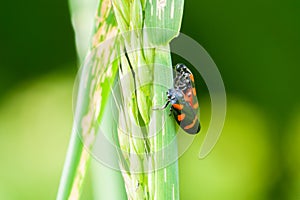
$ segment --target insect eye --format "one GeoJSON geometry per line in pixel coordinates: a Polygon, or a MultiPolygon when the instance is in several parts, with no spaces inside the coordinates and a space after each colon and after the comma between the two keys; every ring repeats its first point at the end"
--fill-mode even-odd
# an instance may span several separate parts
{"type": "Polygon", "coordinates": [[[182,71],[182,69],[184,66],[184,65],[180,63],[181,64],[177,64],[176,67],[177,72],[178,71],[182,71]]]}

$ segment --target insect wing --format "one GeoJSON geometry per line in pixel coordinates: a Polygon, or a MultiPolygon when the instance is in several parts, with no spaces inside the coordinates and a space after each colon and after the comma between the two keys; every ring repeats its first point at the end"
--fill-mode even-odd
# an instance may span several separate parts
{"type": "Polygon", "coordinates": [[[172,112],[177,123],[184,131],[190,134],[195,134],[199,132],[200,130],[200,123],[197,114],[194,109],[190,106],[188,102],[181,98],[178,98],[176,104],[172,104],[172,112]]]}
{"type": "Polygon", "coordinates": [[[196,95],[196,91],[195,88],[191,88],[184,93],[184,97],[185,101],[189,103],[189,105],[193,108],[195,113],[199,112],[198,111],[199,103],[198,105],[198,100],[196,95]]]}
{"type": "Polygon", "coordinates": [[[176,75],[174,79],[174,88],[183,92],[185,101],[189,103],[192,108],[195,109],[196,114],[198,111],[198,103],[195,86],[194,77],[192,73],[186,66],[182,64],[179,64],[175,66],[176,71],[176,75]]]}

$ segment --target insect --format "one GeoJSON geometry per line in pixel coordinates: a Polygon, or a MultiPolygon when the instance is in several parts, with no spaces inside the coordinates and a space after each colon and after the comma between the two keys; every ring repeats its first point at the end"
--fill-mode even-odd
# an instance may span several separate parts
{"type": "Polygon", "coordinates": [[[178,125],[186,132],[190,134],[195,134],[199,132],[201,127],[197,114],[198,112],[198,100],[197,100],[195,87],[193,75],[189,69],[185,65],[181,64],[177,64],[175,68],[176,74],[174,80],[174,88],[169,89],[167,92],[167,101],[165,105],[161,108],[155,109],[156,110],[164,110],[171,102],[171,106],[170,110],[178,125]]]}
{"type": "Polygon", "coordinates": [[[198,107],[199,107],[197,98],[193,74],[192,73],[184,64],[178,64],[175,66],[176,74],[176,75],[174,79],[174,88],[177,89],[181,90],[184,94],[184,98],[190,105],[194,110],[195,108],[195,112],[198,113],[198,107]]]}

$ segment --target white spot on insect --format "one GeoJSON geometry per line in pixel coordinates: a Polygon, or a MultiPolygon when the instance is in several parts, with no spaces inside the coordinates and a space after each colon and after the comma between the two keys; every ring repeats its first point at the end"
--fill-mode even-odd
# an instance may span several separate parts
{"type": "Polygon", "coordinates": [[[162,15],[167,4],[167,1],[165,0],[158,0],[156,1],[157,7],[157,15],[159,19],[160,21],[162,16],[162,15]]]}

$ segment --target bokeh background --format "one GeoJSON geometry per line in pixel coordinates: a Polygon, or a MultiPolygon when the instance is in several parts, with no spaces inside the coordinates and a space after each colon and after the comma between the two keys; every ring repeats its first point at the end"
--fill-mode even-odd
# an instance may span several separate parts
{"type": "MultiPolygon", "coordinates": [[[[209,53],[219,68],[225,84],[228,98],[228,109],[226,122],[221,138],[213,152],[204,160],[198,160],[199,149],[203,136],[199,136],[184,156],[180,158],[180,193],[182,199],[232,200],[250,199],[288,199],[295,200],[300,199],[300,95],[299,91],[300,57],[300,1],[292,0],[280,1],[268,0],[240,1],[236,0],[226,1],[217,0],[213,1],[186,1],[182,28],[182,32],[197,40],[209,53]]],[[[72,127],[72,98],[73,86],[79,63],[77,58],[74,32],[72,27],[68,2],[59,0],[45,1],[31,0],[33,1],[5,1],[1,3],[0,22],[0,133],[0,199],[54,199],[56,194],[72,127]]],[[[201,107],[206,107],[209,99],[204,83],[200,82],[197,86],[201,107]]],[[[207,122],[205,111],[201,118],[207,122]]]]}

